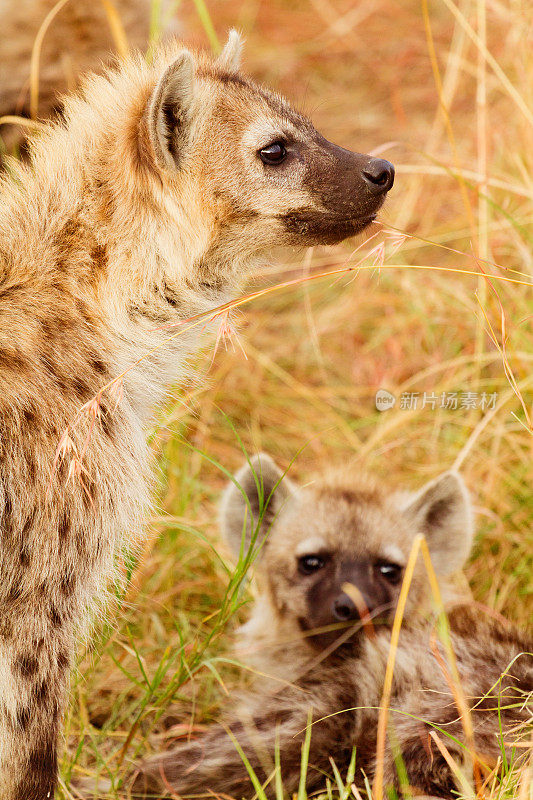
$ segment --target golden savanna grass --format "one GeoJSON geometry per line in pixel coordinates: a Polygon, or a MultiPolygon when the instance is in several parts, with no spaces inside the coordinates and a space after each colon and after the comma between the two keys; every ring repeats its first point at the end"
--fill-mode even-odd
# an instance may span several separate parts
{"type": "MultiPolygon", "coordinates": [[[[198,369],[209,377],[207,388],[179,388],[150,433],[161,476],[158,509],[150,523],[148,543],[139,560],[124,559],[131,582],[125,596],[117,591],[119,615],[81,658],[67,724],[62,791],[70,799],[69,777],[101,775],[114,781],[109,798],[120,797],[120,783],[137,755],[147,755],[169,738],[189,735],[213,719],[235,684],[237,669],[228,656],[235,622],[245,616],[246,590],[240,593],[217,536],[216,502],[227,475],[243,461],[245,451],[267,450],[301,479],[329,465],[349,462],[415,487],[453,465],[461,467],[478,511],[478,536],[467,574],[476,602],[529,627],[533,616],[532,400],[533,396],[533,155],[532,6],[519,0],[358,0],[205,0],[185,0],[176,8],[186,39],[215,49],[229,27],[236,26],[246,35],[246,71],[280,90],[308,114],[328,138],[351,149],[380,153],[397,165],[397,182],[367,244],[351,241],[339,247],[286,255],[254,280],[251,290],[293,280],[291,284],[244,304],[239,312],[242,349],[221,337],[215,357],[209,350],[198,359],[198,369]],[[373,399],[381,387],[397,395],[395,407],[380,414],[373,399]],[[490,408],[468,408],[466,392],[490,399],[490,408]],[[349,265],[357,270],[311,281],[302,279],[349,265]],[[441,408],[441,397],[456,392],[458,408],[441,408]]],[[[533,798],[532,754],[525,747],[515,764],[477,790],[486,799],[533,798]]],[[[152,30],[158,34],[158,2],[154,0],[152,30]]],[[[474,788],[463,785],[463,796],[475,798],[474,788]]],[[[331,794],[347,793],[333,780],[331,794]]]]}

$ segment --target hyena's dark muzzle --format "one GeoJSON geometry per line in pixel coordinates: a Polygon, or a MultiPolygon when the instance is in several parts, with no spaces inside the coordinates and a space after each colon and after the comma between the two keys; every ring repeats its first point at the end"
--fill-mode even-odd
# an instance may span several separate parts
{"type": "Polygon", "coordinates": [[[293,209],[280,216],[290,239],[299,244],[330,244],[338,242],[361,231],[374,220],[385,199],[387,192],[393,187],[395,172],[394,167],[389,161],[350,151],[333,144],[317,134],[310,144],[304,160],[306,167],[303,187],[309,192],[311,201],[309,206],[293,209]]]}
{"type": "Polygon", "coordinates": [[[317,647],[322,648],[330,645],[346,631],[351,629],[351,642],[363,632],[363,622],[368,618],[375,625],[390,624],[392,611],[397,593],[387,585],[386,581],[377,579],[371,566],[368,562],[349,561],[335,568],[331,564],[324,567],[310,585],[307,594],[307,614],[298,620],[301,628],[310,635],[309,641],[317,647]],[[352,587],[352,591],[347,592],[347,585],[352,587]]]}

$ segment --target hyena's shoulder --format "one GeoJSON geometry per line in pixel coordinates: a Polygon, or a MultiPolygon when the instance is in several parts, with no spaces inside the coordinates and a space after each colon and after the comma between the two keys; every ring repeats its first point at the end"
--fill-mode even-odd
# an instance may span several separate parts
{"type": "MultiPolygon", "coordinates": [[[[472,603],[457,602],[447,610],[450,638],[462,687],[468,697],[482,698],[486,695],[494,697],[509,690],[518,691],[526,700],[529,693],[533,692],[533,638],[530,632],[519,629],[506,619],[472,603]]],[[[447,658],[444,646],[437,643],[434,633],[434,624],[431,619],[422,624],[407,625],[402,632],[396,660],[395,687],[398,705],[409,704],[412,711],[419,701],[421,708],[439,708],[439,703],[417,690],[422,686],[439,691],[445,691],[440,663],[447,658]]],[[[366,668],[377,674],[381,671],[388,655],[388,642],[383,641],[380,649],[378,636],[378,645],[368,642],[362,660],[366,662],[366,668]]]]}
{"type": "Polygon", "coordinates": [[[484,671],[487,675],[494,671],[495,664],[499,675],[508,672],[519,681],[525,681],[529,686],[528,691],[533,691],[533,636],[531,630],[523,630],[497,614],[478,609],[475,605],[459,604],[451,609],[448,616],[452,637],[460,654],[460,659],[466,670],[481,680],[484,671]]]}

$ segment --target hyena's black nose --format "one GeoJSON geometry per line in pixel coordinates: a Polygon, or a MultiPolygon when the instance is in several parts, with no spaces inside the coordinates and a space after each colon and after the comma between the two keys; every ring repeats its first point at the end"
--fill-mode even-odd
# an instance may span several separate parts
{"type": "Polygon", "coordinates": [[[369,188],[374,195],[382,194],[389,191],[392,187],[394,182],[395,172],[394,166],[389,162],[383,159],[371,159],[362,172],[364,178],[369,188]]]}
{"type": "Polygon", "coordinates": [[[334,600],[332,609],[334,618],[342,622],[358,619],[359,615],[356,607],[354,603],[348,595],[343,593],[334,600]]]}

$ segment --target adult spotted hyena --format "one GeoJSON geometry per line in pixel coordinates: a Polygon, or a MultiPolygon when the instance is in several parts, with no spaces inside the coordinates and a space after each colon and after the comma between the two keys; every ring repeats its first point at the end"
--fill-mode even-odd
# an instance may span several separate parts
{"type": "MultiPolygon", "coordinates": [[[[533,641],[502,622],[487,617],[455,598],[451,575],[461,567],[471,548],[472,516],[467,492],[459,476],[448,472],[412,495],[347,472],[318,480],[303,489],[288,481],[268,456],[262,455],[235,475],[238,486],[230,484],[222,507],[222,527],[236,555],[249,547],[254,529],[259,593],[251,618],[242,630],[241,654],[259,677],[223,726],[214,726],[200,738],[139,765],[134,783],[134,796],[167,797],[214,793],[218,796],[251,797],[255,792],[242,758],[228,733],[230,729],[262,783],[272,776],[277,742],[283,783],[288,795],[297,792],[301,771],[301,748],[311,711],[313,716],[306,791],[322,790],[333,759],[344,776],[356,747],[357,782],[362,784],[360,769],[371,779],[375,769],[376,729],[390,642],[390,630],[410,549],[416,534],[424,533],[450,609],[449,621],[461,682],[472,712],[475,751],[482,771],[492,769],[505,750],[509,759],[513,741],[532,715],[526,701],[533,699],[533,641]]],[[[454,773],[429,735],[435,729],[457,764],[465,759],[463,727],[446,674],[446,656],[435,637],[434,620],[427,619],[428,591],[422,568],[414,576],[397,653],[390,709],[393,734],[405,765],[410,794],[449,798],[455,787],[454,773]]],[[[385,785],[400,790],[393,750],[388,749],[385,762],[385,785]]],[[[271,779],[267,793],[275,794],[271,779]]]]}
{"type": "Polygon", "coordinates": [[[393,181],[393,167],[387,162],[344,150],[328,142],[280,97],[252,83],[238,72],[240,39],[233,33],[218,61],[191,54],[177,43],[162,50],[150,66],[137,57],[104,76],[88,78],[81,92],[65,101],[64,123],[48,126],[31,145],[29,165],[11,164],[11,175],[2,178],[0,210],[0,397],[2,533],[0,543],[0,790],[1,800],[40,800],[52,796],[56,782],[58,738],[77,626],[112,573],[116,550],[137,540],[147,499],[147,453],[142,426],[170,383],[183,377],[186,357],[197,347],[198,329],[183,325],[182,334],[167,342],[172,326],[227,301],[274,244],[303,245],[338,241],[363,229],[374,217],[393,181]],[[133,364],[120,384],[94,398],[102,387],[133,364]]]}

